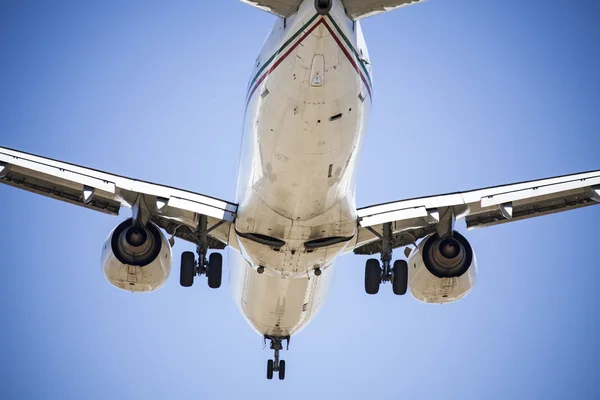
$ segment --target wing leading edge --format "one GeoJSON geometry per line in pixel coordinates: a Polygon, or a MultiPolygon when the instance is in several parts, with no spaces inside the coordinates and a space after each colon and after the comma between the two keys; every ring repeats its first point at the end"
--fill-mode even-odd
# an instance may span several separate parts
{"type": "Polygon", "coordinates": [[[229,224],[234,221],[237,210],[236,204],[197,193],[116,175],[27,153],[0,147],[0,183],[97,211],[113,215],[118,215],[122,207],[131,208],[139,201],[146,208],[152,221],[172,235],[191,242],[196,242],[196,229],[199,214],[208,216],[210,226],[216,227],[210,232],[209,247],[218,249],[226,247],[229,240],[229,224]]]}
{"type": "Polygon", "coordinates": [[[381,241],[377,235],[382,233],[384,223],[392,223],[392,246],[396,248],[412,244],[431,233],[435,232],[439,225],[447,221],[464,220],[468,229],[490,226],[575,209],[600,203],[600,170],[581,173],[462,192],[404,200],[358,209],[359,223],[359,232],[354,252],[358,254],[373,254],[381,251],[381,241]]]}

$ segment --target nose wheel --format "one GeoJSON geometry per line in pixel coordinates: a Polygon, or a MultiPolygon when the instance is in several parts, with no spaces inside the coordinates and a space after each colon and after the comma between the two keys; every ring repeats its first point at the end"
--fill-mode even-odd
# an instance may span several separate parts
{"type": "Polygon", "coordinates": [[[383,234],[381,237],[383,243],[381,257],[381,262],[376,259],[371,259],[367,260],[365,270],[365,289],[366,293],[372,295],[377,294],[382,283],[391,282],[394,294],[399,295],[403,295],[407,293],[408,285],[408,263],[404,260],[397,260],[391,265],[392,258],[391,235],[391,223],[387,223],[383,225],[383,234]]]}
{"type": "Polygon", "coordinates": [[[289,349],[289,337],[265,337],[265,340],[268,339],[271,341],[270,349],[274,350],[274,359],[267,360],[267,379],[269,380],[273,379],[274,372],[277,372],[279,380],[285,380],[286,361],[278,358],[280,357],[279,353],[283,348],[282,344],[283,340],[287,340],[287,346],[289,349]]]}

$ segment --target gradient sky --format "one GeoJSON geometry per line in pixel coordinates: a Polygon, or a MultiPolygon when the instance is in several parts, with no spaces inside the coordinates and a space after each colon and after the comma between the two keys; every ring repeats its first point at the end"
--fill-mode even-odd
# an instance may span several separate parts
{"type": "MultiPolygon", "coordinates": [[[[0,294],[0,399],[262,398],[493,399],[598,399],[600,315],[598,304],[600,206],[468,232],[479,261],[479,281],[470,295],[458,303],[443,306],[423,305],[409,296],[396,298],[388,284],[374,297],[363,293],[364,257],[347,256],[339,260],[334,290],[320,315],[291,342],[285,382],[265,380],[266,360],[272,356],[235,308],[226,278],[221,290],[209,290],[203,281],[189,290],[179,287],[177,261],[167,285],[152,295],[135,295],[115,289],[104,280],[99,263],[101,246],[110,230],[129,214],[114,218],[0,185],[2,290],[0,294]]],[[[233,200],[246,87],[252,65],[275,17],[234,0],[210,1],[43,1],[5,0],[0,2],[0,145],[233,200]]],[[[433,0],[363,21],[374,69],[374,108],[358,176],[358,206],[411,197],[462,190],[600,168],[600,1],[496,1],[433,0]]],[[[194,246],[178,240],[173,259],[194,246]]]]}

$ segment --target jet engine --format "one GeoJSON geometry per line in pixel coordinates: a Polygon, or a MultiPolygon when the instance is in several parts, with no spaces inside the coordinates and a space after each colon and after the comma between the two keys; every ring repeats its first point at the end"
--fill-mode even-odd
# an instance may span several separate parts
{"type": "Polygon", "coordinates": [[[417,249],[413,250],[409,257],[409,286],[412,294],[417,300],[427,303],[447,303],[456,301],[467,295],[475,284],[477,269],[475,253],[467,240],[456,231],[453,235],[441,238],[436,234],[432,234],[420,242],[417,249]]]}
{"type": "Polygon", "coordinates": [[[109,235],[103,247],[101,263],[104,275],[111,284],[120,289],[132,292],[148,292],[156,290],[165,283],[170,273],[172,261],[171,247],[161,230],[154,224],[150,222],[143,226],[134,223],[133,219],[128,219],[116,227],[109,235]]]}

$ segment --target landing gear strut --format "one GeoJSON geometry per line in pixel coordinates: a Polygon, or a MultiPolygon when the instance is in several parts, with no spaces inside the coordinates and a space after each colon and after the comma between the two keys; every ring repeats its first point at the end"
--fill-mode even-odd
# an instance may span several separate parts
{"type": "MultiPolygon", "coordinates": [[[[200,215],[197,230],[198,237],[197,248],[198,259],[196,260],[194,252],[183,252],[181,258],[180,281],[181,286],[190,288],[193,284],[195,276],[207,275],[208,280],[208,286],[211,288],[220,288],[222,279],[222,255],[219,253],[212,253],[207,259],[208,247],[208,234],[210,231],[208,228],[208,218],[204,215],[200,215]]],[[[216,228],[216,226],[210,229],[216,228]]]]}
{"type": "Polygon", "coordinates": [[[279,353],[283,348],[283,340],[287,340],[287,347],[289,350],[289,343],[290,337],[275,337],[265,336],[265,342],[267,339],[271,341],[270,349],[274,350],[274,359],[267,360],[267,379],[272,380],[274,371],[278,373],[279,380],[285,380],[285,371],[286,365],[285,360],[279,360],[279,353]]]}
{"type": "Polygon", "coordinates": [[[408,279],[408,266],[406,261],[402,260],[395,261],[392,268],[392,247],[391,243],[392,235],[392,223],[385,223],[383,226],[383,235],[379,235],[382,241],[381,263],[376,259],[371,259],[367,260],[365,271],[365,291],[369,294],[373,295],[378,293],[381,283],[391,282],[394,294],[399,295],[403,295],[407,293],[408,279]]]}

